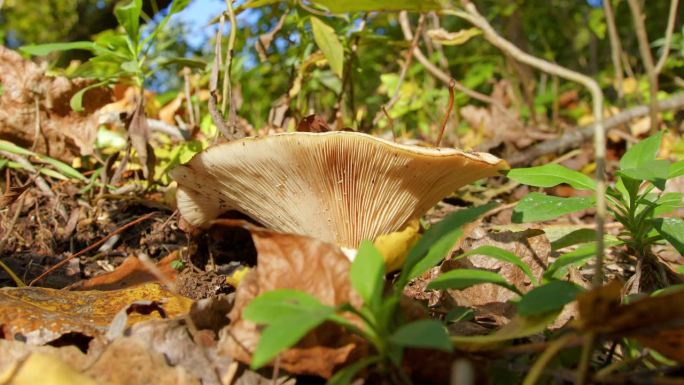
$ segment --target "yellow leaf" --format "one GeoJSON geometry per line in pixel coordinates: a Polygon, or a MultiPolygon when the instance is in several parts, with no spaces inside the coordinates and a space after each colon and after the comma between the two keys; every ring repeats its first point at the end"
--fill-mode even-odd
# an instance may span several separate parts
{"type": "Polygon", "coordinates": [[[460,45],[465,43],[473,37],[481,34],[483,32],[478,28],[473,28],[463,29],[459,31],[455,32],[449,32],[441,28],[437,29],[434,29],[427,32],[428,36],[437,43],[444,45],[460,45]]]}

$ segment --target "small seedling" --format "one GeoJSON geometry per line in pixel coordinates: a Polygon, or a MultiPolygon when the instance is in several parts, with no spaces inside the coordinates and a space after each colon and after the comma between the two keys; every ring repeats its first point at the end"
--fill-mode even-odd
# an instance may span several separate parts
{"type": "Polygon", "coordinates": [[[174,259],[170,264],[171,268],[172,268],[177,271],[181,271],[185,268],[186,264],[182,259],[174,259]]]}

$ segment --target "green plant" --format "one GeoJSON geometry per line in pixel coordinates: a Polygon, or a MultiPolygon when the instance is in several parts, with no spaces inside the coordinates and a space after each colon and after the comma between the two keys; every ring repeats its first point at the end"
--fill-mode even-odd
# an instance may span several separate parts
{"type": "Polygon", "coordinates": [[[427,348],[449,351],[453,348],[447,332],[441,321],[428,319],[408,322],[404,319],[399,304],[404,286],[412,279],[418,276],[436,264],[444,257],[463,234],[462,226],[473,221],[495,205],[489,204],[453,213],[427,231],[416,245],[410,250],[404,267],[390,290],[385,296],[385,269],[383,258],[370,241],[362,242],[350,270],[350,279],[352,286],[364,301],[360,309],[347,304],[336,307],[323,305],[312,295],[299,291],[283,289],[265,293],[254,299],[244,310],[243,317],[247,320],[266,326],[252,358],[252,367],[257,368],[267,364],[281,351],[296,344],[307,333],[326,321],[332,321],[359,335],[368,341],[375,350],[372,355],[341,370],[330,379],[329,384],[348,384],[361,369],[375,364],[381,373],[399,372],[404,348],[409,347],[427,348]],[[361,326],[351,322],[349,318],[358,318],[361,326]]]}
{"type": "Polygon", "coordinates": [[[185,261],[184,261],[181,259],[176,259],[172,261],[170,265],[172,269],[177,270],[175,271],[180,271],[184,269],[186,265],[185,261]]]}
{"type": "Polygon", "coordinates": [[[178,57],[169,58],[151,53],[162,51],[165,44],[174,44],[174,39],[167,42],[157,40],[172,15],[184,9],[188,4],[190,0],[176,0],[172,3],[166,16],[144,35],[140,22],[142,7],[142,0],[132,0],[128,4],[115,8],[115,15],[122,30],[117,31],[109,30],[98,34],[94,41],[82,41],[34,45],[26,45],[20,48],[21,51],[33,55],[46,55],[56,51],[79,50],[86,50],[92,52],[93,56],[89,61],[78,68],[73,75],[95,78],[100,82],[89,85],[72,96],[71,103],[72,110],[82,111],[82,97],[89,89],[107,84],[113,84],[123,82],[131,82],[141,90],[146,78],[159,69],[170,65],[179,63],[186,66],[198,67],[204,67],[206,63],[202,61],[178,57]]]}
{"type": "MultiPolygon", "coordinates": [[[[668,242],[680,253],[684,253],[684,219],[663,216],[683,206],[682,193],[664,191],[667,180],[684,175],[684,160],[674,163],[656,158],[662,139],[662,132],[643,140],[629,149],[620,160],[614,185],[608,187],[606,197],[610,215],[624,227],[616,239],[607,237],[607,246],[625,245],[631,253],[640,260],[651,256],[651,246],[657,243],[668,242]]],[[[537,192],[533,192],[524,197],[514,209],[513,220],[517,222],[529,222],[549,220],[566,214],[594,207],[595,197],[556,197],[537,192]]],[[[506,176],[518,182],[537,187],[551,187],[564,183],[578,190],[595,191],[595,181],[583,174],[556,164],[548,164],[543,166],[510,170],[506,176]]],[[[545,275],[560,276],[567,265],[582,263],[594,255],[595,245],[588,243],[573,252],[562,255],[547,271],[545,275]],[[556,265],[562,260],[562,265],[556,265]]],[[[590,241],[592,234],[585,230],[569,235],[564,242],[565,246],[590,241]]]]}

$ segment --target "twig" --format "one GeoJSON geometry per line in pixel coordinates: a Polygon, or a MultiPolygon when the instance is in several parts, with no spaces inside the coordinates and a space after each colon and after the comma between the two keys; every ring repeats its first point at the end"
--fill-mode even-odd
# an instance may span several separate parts
{"type": "Polygon", "coordinates": [[[39,174],[38,170],[23,156],[5,151],[0,151],[0,155],[20,164],[24,169],[34,174],[34,182],[36,185],[44,195],[53,198],[56,196],[43,178],[39,174]]]}
{"type": "Polygon", "coordinates": [[[196,121],[191,95],[191,91],[190,78],[189,76],[191,72],[188,67],[184,67],[182,71],[183,75],[184,83],[184,94],[186,101],[186,113],[188,116],[189,122],[193,130],[196,126],[196,121]]]}
{"type": "MultiPolygon", "coordinates": [[[[390,99],[385,106],[388,111],[392,109],[393,105],[400,99],[400,90],[413,59],[415,51],[418,46],[418,42],[421,35],[425,20],[425,15],[421,13],[415,33],[412,39],[408,50],[407,50],[397,83],[390,99]]],[[[377,123],[383,115],[379,112],[374,119],[373,124],[377,124],[377,123]]],[[[406,11],[402,11],[399,16],[406,19],[408,23],[408,19],[406,11]]]]}
{"type": "Polygon", "coordinates": [[[435,147],[439,147],[441,141],[447,125],[448,121],[450,115],[454,105],[455,95],[454,96],[455,79],[452,79],[449,84],[449,100],[446,112],[442,123],[440,132],[435,144],[435,147]]]}
{"type": "Polygon", "coordinates": [[[523,385],[532,385],[537,384],[544,371],[544,369],[548,364],[557,354],[561,350],[569,343],[574,336],[573,334],[567,334],[559,338],[552,342],[544,351],[535,362],[528,372],[528,373],[523,382],[523,385]]]}
{"type": "Polygon", "coordinates": [[[393,140],[395,143],[396,141],[396,134],[394,130],[394,122],[384,105],[383,106],[382,104],[381,109],[385,116],[388,122],[388,126],[392,134],[393,140]]]}
{"type": "MultiPolygon", "coordinates": [[[[592,138],[595,131],[595,123],[590,124],[568,132],[558,138],[539,143],[507,159],[512,166],[517,166],[529,164],[538,157],[548,154],[567,151],[569,149],[579,147],[583,142],[592,138]]],[[[650,107],[643,105],[625,110],[603,121],[603,125],[607,129],[622,125],[636,118],[648,115],[650,107]]],[[[684,106],[684,93],[680,93],[668,99],[659,101],[658,104],[658,110],[663,111],[677,109],[684,106]]]]}
{"type": "MultiPolygon", "coordinates": [[[[3,236],[0,240],[0,252],[2,252],[4,248],[5,244],[10,237],[13,228],[18,219],[23,208],[24,201],[25,195],[22,193],[18,200],[16,207],[16,210],[9,223],[3,236]]],[[[26,287],[25,283],[5,264],[0,259],[0,266],[10,277],[15,283],[19,287],[26,287]]]]}
{"type": "Polygon", "coordinates": [[[658,82],[658,73],[656,72],[652,54],[650,48],[644,20],[645,17],[637,0],[627,0],[632,14],[633,21],[642,61],[649,81],[650,105],[650,133],[655,134],[658,128],[658,111],[657,104],[658,82]]]}
{"type": "Polygon", "coordinates": [[[619,35],[616,26],[614,13],[612,7],[611,1],[603,1],[603,4],[611,49],[611,57],[615,71],[616,89],[619,101],[622,102],[624,97],[623,83],[624,79],[623,69],[621,63],[622,47],[619,35]]]}
{"type": "Polygon", "coordinates": [[[152,212],[131,221],[120,227],[111,233],[91,245],[55,264],[29,283],[30,287],[64,265],[71,260],[84,254],[98,247],[104,243],[110,238],[137,224],[138,224],[152,217],[157,212],[152,212]]]}
{"type": "Polygon", "coordinates": [[[230,79],[230,75],[232,68],[232,61],[237,29],[237,23],[233,6],[233,0],[225,0],[228,11],[230,26],[230,31],[224,66],[222,98],[222,115],[225,116],[226,112],[227,103],[230,102],[230,110],[228,113],[228,122],[229,126],[234,133],[236,125],[236,110],[234,101],[232,96],[232,85],[230,79]]]}
{"type": "Polygon", "coordinates": [[[674,29],[675,20],[677,16],[677,12],[679,0],[671,0],[670,8],[666,30],[664,43],[663,47],[663,51],[655,67],[655,73],[660,74],[666,63],[668,57],[672,42],[672,38],[674,29]]]}

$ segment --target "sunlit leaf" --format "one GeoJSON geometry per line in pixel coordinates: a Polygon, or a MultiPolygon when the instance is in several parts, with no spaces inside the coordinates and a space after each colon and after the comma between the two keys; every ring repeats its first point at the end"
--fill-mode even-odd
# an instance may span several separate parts
{"type": "Polygon", "coordinates": [[[494,246],[485,245],[469,251],[452,259],[458,259],[473,255],[485,255],[496,259],[500,261],[513,264],[522,270],[530,279],[533,285],[537,285],[538,281],[531,269],[524,261],[511,252],[494,246]]]}
{"type": "Polygon", "coordinates": [[[247,305],[243,311],[243,318],[256,323],[268,324],[273,322],[282,317],[286,317],[304,312],[314,312],[323,309],[332,309],[332,308],[321,304],[316,298],[309,294],[301,291],[288,289],[281,289],[266,292],[254,299],[247,305]]]}
{"type": "Polygon", "coordinates": [[[442,1],[438,0],[422,0],[418,1],[414,0],[357,0],[351,1],[345,0],[341,1],[337,0],[314,0],[313,2],[325,8],[334,13],[342,13],[364,11],[399,11],[422,12],[438,10],[443,9],[442,1]]]}
{"type": "Polygon", "coordinates": [[[620,167],[622,170],[631,169],[636,169],[644,163],[655,160],[661,143],[663,133],[662,131],[645,139],[634,145],[624,154],[620,161],[620,167]]]}
{"type": "Polygon", "coordinates": [[[593,179],[586,175],[562,166],[558,164],[548,164],[536,167],[512,169],[506,173],[507,177],[523,184],[540,187],[552,187],[564,183],[568,184],[574,188],[580,190],[595,190],[597,184],[593,179]]]}
{"type": "Polygon", "coordinates": [[[583,228],[585,229],[578,229],[571,232],[552,242],[551,241],[551,245],[553,250],[558,250],[570,246],[582,243],[586,243],[595,240],[597,236],[595,230],[591,229],[583,228]]]}
{"type": "Polygon", "coordinates": [[[383,291],[384,281],[385,266],[383,258],[379,251],[375,248],[371,242],[366,240],[362,242],[350,269],[350,280],[353,287],[359,294],[367,306],[371,309],[377,309],[380,304],[383,291]]]}
{"type": "Polygon", "coordinates": [[[40,56],[46,55],[53,52],[72,50],[84,50],[93,51],[97,49],[97,47],[95,43],[87,41],[78,41],[76,42],[43,44],[35,45],[26,45],[19,48],[20,51],[33,55],[40,56]]]}
{"type": "Polygon", "coordinates": [[[456,32],[449,32],[445,30],[440,28],[441,29],[430,30],[426,33],[430,38],[437,43],[444,45],[460,45],[465,43],[473,37],[481,34],[483,32],[478,28],[473,28],[463,29],[456,32]]]}
{"type": "Polygon", "coordinates": [[[552,281],[542,286],[537,287],[525,294],[517,304],[518,314],[525,317],[543,314],[549,312],[553,312],[561,310],[566,304],[572,302],[576,297],[578,293],[582,291],[582,288],[570,282],[562,281],[552,281]]]}
{"type": "Polygon", "coordinates": [[[331,68],[336,75],[341,78],[343,70],[344,49],[334,29],[318,18],[311,16],[311,24],[315,42],[324,54],[331,68]]]}
{"type": "Polygon", "coordinates": [[[654,226],[660,235],[670,243],[679,253],[684,255],[684,221],[680,218],[676,218],[659,218],[654,221],[654,226]]]}
{"type": "Polygon", "coordinates": [[[523,198],[516,206],[513,211],[513,221],[516,223],[521,223],[550,220],[566,214],[575,212],[593,207],[595,203],[595,197],[570,197],[566,198],[562,197],[550,196],[542,193],[532,192],[523,198]]]}
{"type": "Polygon", "coordinates": [[[140,16],[142,8],[142,0],[132,0],[125,5],[116,7],[114,12],[119,24],[123,27],[133,44],[137,44],[139,37],[140,16]]]}

